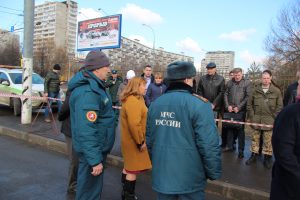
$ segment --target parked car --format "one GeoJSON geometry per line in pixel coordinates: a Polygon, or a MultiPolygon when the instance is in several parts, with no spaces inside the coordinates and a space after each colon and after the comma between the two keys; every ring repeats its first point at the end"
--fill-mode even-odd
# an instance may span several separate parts
{"type": "MultiPolygon", "coordinates": [[[[23,74],[21,67],[9,66],[0,65],[0,93],[19,95],[22,95],[22,72],[23,74]]],[[[44,79],[38,74],[33,72],[32,77],[32,92],[31,96],[39,97],[43,97],[44,89],[44,79]]],[[[10,97],[5,97],[0,95],[0,104],[3,105],[13,108],[14,114],[15,116],[19,116],[21,113],[21,106],[22,106],[20,98],[10,97]]],[[[33,109],[40,108],[42,105],[44,101],[43,99],[32,99],[32,107],[33,109]]],[[[64,93],[60,90],[61,96],[63,100],[65,97],[64,93]]]]}
{"type": "Polygon", "coordinates": [[[89,32],[86,36],[86,37],[90,39],[100,38],[101,36],[98,32],[94,31],[89,32]]]}

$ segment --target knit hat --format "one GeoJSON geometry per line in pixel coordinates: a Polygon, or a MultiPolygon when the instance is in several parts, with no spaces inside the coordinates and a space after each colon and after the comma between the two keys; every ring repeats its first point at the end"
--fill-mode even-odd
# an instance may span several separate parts
{"type": "Polygon", "coordinates": [[[53,67],[54,70],[61,70],[61,68],[59,64],[55,64],[53,67]]]}
{"type": "Polygon", "coordinates": [[[101,51],[90,51],[87,55],[84,62],[84,66],[82,68],[86,70],[92,71],[103,67],[111,65],[110,64],[109,59],[106,55],[106,54],[101,51]]]}
{"type": "Polygon", "coordinates": [[[167,66],[167,73],[166,78],[170,80],[176,80],[183,79],[191,77],[194,77],[196,74],[196,69],[194,65],[192,63],[184,61],[177,61],[172,63],[167,66]]]}
{"type": "Polygon", "coordinates": [[[207,64],[206,68],[216,68],[216,64],[213,62],[211,62],[207,64]]]}
{"type": "Polygon", "coordinates": [[[134,71],[133,70],[129,70],[126,75],[126,79],[129,79],[127,80],[134,78],[136,76],[134,71]]]}

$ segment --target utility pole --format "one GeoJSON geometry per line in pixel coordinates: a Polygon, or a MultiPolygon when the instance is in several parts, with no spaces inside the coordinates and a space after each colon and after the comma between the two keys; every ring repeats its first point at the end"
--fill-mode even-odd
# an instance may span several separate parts
{"type": "MultiPolygon", "coordinates": [[[[24,0],[24,49],[23,62],[24,62],[22,86],[22,95],[31,96],[32,96],[32,82],[33,60],[33,41],[34,19],[34,0],[24,0]]],[[[22,108],[21,123],[24,124],[30,124],[32,119],[32,102],[31,98],[22,98],[22,108]]]]}

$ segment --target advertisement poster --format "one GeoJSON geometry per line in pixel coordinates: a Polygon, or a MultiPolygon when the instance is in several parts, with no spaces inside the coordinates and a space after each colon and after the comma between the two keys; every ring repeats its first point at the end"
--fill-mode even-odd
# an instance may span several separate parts
{"type": "Polygon", "coordinates": [[[77,49],[79,51],[86,51],[100,49],[104,49],[119,48],[121,44],[121,29],[122,15],[120,14],[118,15],[106,16],[101,18],[91,19],[83,21],[78,22],[77,49]]]}

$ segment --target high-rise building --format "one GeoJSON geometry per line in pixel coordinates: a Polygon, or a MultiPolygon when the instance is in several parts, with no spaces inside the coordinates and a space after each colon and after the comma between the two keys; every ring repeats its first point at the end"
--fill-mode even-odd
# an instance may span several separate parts
{"type": "Polygon", "coordinates": [[[213,62],[217,65],[217,69],[218,73],[222,75],[226,78],[227,78],[229,73],[234,67],[234,58],[235,54],[234,51],[211,51],[207,52],[204,59],[202,59],[201,64],[201,71],[202,73],[206,71],[206,66],[209,62],[213,62]]]}
{"type": "Polygon", "coordinates": [[[56,46],[62,48],[66,49],[69,57],[74,57],[75,53],[76,37],[77,15],[77,8],[78,10],[77,2],[70,0],[60,2],[50,2],[46,1],[45,3],[35,6],[34,27],[34,52],[41,50],[48,51],[48,48],[51,48],[51,44],[56,46]],[[44,47],[47,46],[47,48],[44,47]]]}

